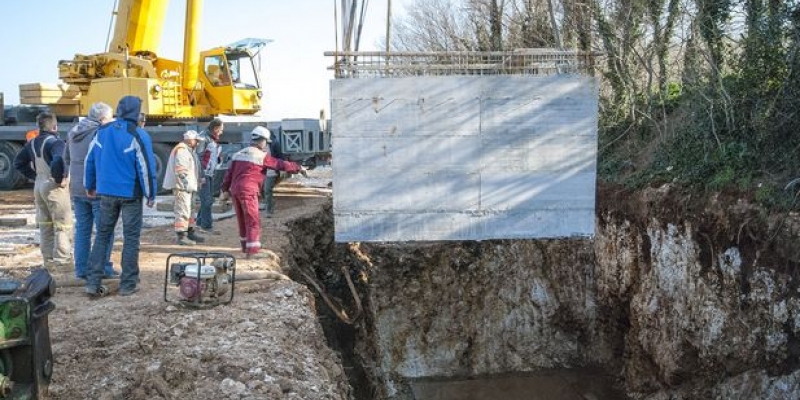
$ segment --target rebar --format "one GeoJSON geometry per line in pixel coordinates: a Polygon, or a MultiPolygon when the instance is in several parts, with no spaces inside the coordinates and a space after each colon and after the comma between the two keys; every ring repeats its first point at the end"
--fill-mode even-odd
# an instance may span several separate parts
{"type": "Polygon", "coordinates": [[[550,49],[523,49],[514,51],[502,51],[480,52],[476,51],[438,52],[405,52],[365,51],[358,52],[348,51],[325,52],[325,56],[334,57],[334,65],[327,68],[334,71],[336,79],[388,77],[424,76],[473,75],[507,75],[512,74],[539,75],[569,73],[589,73],[600,53],[550,49]]]}

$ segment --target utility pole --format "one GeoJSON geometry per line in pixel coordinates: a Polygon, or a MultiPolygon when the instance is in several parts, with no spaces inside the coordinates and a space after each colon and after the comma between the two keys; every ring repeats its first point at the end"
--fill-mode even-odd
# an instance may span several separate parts
{"type": "Polygon", "coordinates": [[[385,50],[387,54],[387,58],[390,50],[390,42],[391,20],[392,0],[387,0],[388,4],[387,5],[387,12],[386,29],[385,50]]]}

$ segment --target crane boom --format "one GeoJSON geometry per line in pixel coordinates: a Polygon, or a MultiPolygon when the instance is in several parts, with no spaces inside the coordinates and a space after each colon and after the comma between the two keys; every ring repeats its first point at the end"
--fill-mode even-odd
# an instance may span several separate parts
{"type": "Polygon", "coordinates": [[[185,91],[192,91],[198,79],[198,73],[199,55],[197,51],[201,9],[199,0],[187,0],[185,22],[184,44],[183,65],[183,73],[182,86],[185,91]]]}
{"type": "Polygon", "coordinates": [[[140,52],[148,52],[155,53],[159,47],[166,14],[168,1],[158,0],[120,0],[115,14],[116,18],[113,38],[110,45],[109,52],[121,53],[127,51],[131,54],[136,54],[140,52]]]}
{"type": "Polygon", "coordinates": [[[261,110],[260,100],[263,95],[259,75],[253,57],[266,41],[256,41],[258,46],[220,46],[198,52],[202,0],[186,0],[186,11],[184,23],[184,49],[182,61],[161,57],[158,52],[169,0],[119,0],[115,14],[113,39],[106,52],[86,55],[78,54],[71,60],[59,61],[59,76],[65,85],[57,86],[36,83],[20,85],[20,96],[22,104],[46,104],[59,114],[73,116],[86,115],[92,104],[99,101],[113,104],[126,95],[134,95],[142,99],[142,111],[150,117],[162,120],[196,118],[206,119],[219,114],[238,115],[252,115],[261,110]]]}

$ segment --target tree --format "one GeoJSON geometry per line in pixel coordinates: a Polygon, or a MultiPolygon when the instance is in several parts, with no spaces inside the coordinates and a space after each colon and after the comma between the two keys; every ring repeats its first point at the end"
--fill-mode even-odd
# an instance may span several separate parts
{"type": "MultiPolygon", "coordinates": [[[[800,135],[795,134],[800,121],[800,6],[797,0],[744,0],[740,3],[724,0],[418,0],[405,11],[407,15],[395,24],[396,50],[438,51],[495,50],[557,46],[559,33],[566,49],[602,52],[604,62],[596,68],[601,81],[600,147],[609,154],[640,149],[658,153],[647,157],[636,157],[644,163],[669,163],[675,178],[704,185],[710,181],[725,185],[751,181],[755,176],[778,181],[791,171],[800,171],[800,135]],[[745,18],[731,19],[734,12],[743,14],[745,18]]],[[[637,170],[647,171],[649,165],[640,165],[637,170]]]]}

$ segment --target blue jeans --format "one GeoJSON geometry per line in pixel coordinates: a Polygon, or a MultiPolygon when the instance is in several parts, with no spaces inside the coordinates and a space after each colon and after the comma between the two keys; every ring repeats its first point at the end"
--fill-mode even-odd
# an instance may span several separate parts
{"type": "Polygon", "coordinates": [[[101,213],[99,229],[91,252],[86,288],[92,291],[98,291],[103,275],[103,263],[106,249],[113,242],[114,228],[118,219],[122,216],[123,230],[123,244],[121,262],[120,291],[126,291],[135,288],[139,281],[139,267],[138,262],[143,213],[143,203],[142,198],[125,198],[109,196],[100,196],[100,209],[101,213]]]}
{"type": "MultiPolygon", "coordinates": [[[[99,232],[100,214],[100,199],[90,199],[84,196],[72,196],[72,201],[75,219],[74,246],[74,251],[75,273],[76,278],[85,279],[91,248],[92,231],[93,227],[99,232]]],[[[105,254],[104,263],[104,275],[112,275],[115,273],[113,269],[113,264],[110,260],[113,244],[112,240],[112,245],[108,246],[105,254]]]]}
{"type": "Polygon", "coordinates": [[[200,206],[196,220],[196,225],[206,230],[211,230],[213,227],[213,223],[212,208],[214,200],[212,195],[213,179],[210,175],[205,177],[205,183],[200,188],[198,192],[198,196],[200,200],[200,206]]]}

